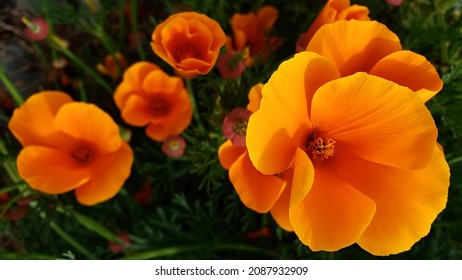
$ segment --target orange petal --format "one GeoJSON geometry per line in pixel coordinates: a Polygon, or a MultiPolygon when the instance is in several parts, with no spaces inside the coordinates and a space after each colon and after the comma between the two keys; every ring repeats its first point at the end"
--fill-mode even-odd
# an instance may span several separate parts
{"type": "Polygon", "coordinates": [[[425,57],[410,51],[399,51],[389,55],[380,60],[372,69],[369,73],[386,79],[408,87],[417,93],[425,102],[427,101],[442,89],[443,83],[434,67],[425,57]]]}
{"type": "Polygon", "coordinates": [[[246,147],[242,147],[234,146],[230,140],[228,140],[222,144],[219,148],[218,153],[218,157],[221,164],[225,169],[229,170],[234,162],[244,153],[248,152],[247,151],[246,147]]]}
{"type": "Polygon", "coordinates": [[[327,24],[321,27],[311,40],[306,50],[315,52],[328,58],[337,65],[338,70],[342,76],[350,75],[356,72],[369,72],[376,63],[384,57],[392,53],[402,49],[398,37],[384,25],[374,21],[341,20],[331,24],[327,24]]]}
{"type": "Polygon", "coordinates": [[[367,21],[371,19],[368,17],[369,11],[367,7],[366,6],[358,5],[353,5],[343,10],[339,13],[337,14],[336,19],[337,20],[351,20],[354,19],[367,21]]]}
{"type": "Polygon", "coordinates": [[[408,171],[372,163],[357,157],[347,151],[339,150],[337,155],[331,161],[327,162],[336,174],[364,194],[374,200],[377,206],[377,211],[372,221],[357,243],[367,251],[375,255],[383,255],[396,254],[410,249],[412,245],[428,234],[432,223],[440,212],[444,209],[447,201],[450,173],[441,148],[435,147],[432,160],[426,168],[415,171],[408,171]]]}
{"type": "Polygon", "coordinates": [[[175,93],[179,91],[183,88],[183,80],[177,77],[172,77],[168,75],[164,72],[160,70],[156,71],[152,71],[148,74],[146,76],[142,84],[143,88],[143,92],[145,92],[150,96],[161,93],[175,93]]]}
{"type": "Polygon", "coordinates": [[[289,207],[292,181],[293,171],[290,169],[281,173],[280,177],[287,182],[285,187],[280,195],[278,199],[274,204],[270,211],[271,215],[280,227],[287,231],[293,231],[293,228],[290,222],[289,215],[289,207]]]}
{"type": "Polygon", "coordinates": [[[293,175],[291,187],[290,201],[289,206],[295,205],[305,198],[308,193],[312,187],[315,177],[315,172],[313,164],[305,152],[298,147],[296,150],[293,167],[293,175]]]}
{"type": "Polygon", "coordinates": [[[142,86],[145,78],[152,71],[160,69],[158,66],[152,63],[142,61],[144,62],[138,62],[132,65],[124,71],[123,79],[122,83],[116,88],[114,95],[114,99],[116,104],[119,109],[123,108],[129,96],[133,94],[143,94],[144,90],[142,86]]]}
{"type": "Polygon", "coordinates": [[[127,100],[127,101],[122,109],[121,115],[125,122],[131,125],[136,126],[144,126],[148,124],[154,118],[151,107],[143,98],[137,95],[131,95],[127,100]]]}
{"type": "Polygon", "coordinates": [[[247,106],[247,109],[253,113],[257,111],[258,110],[260,106],[260,102],[262,97],[262,93],[261,93],[263,86],[263,84],[262,83],[258,83],[251,88],[248,95],[249,102],[247,106]]]}
{"type": "Polygon", "coordinates": [[[290,207],[290,220],[295,232],[301,241],[313,251],[336,251],[357,242],[373,218],[375,211],[375,203],[370,199],[345,182],[336,177],[333,173],[319,166],[315,166],[315,177],[313,186],[307,196],[300,202],[290,207]]]}
{"type": "Polygon", "coordinates": [[[239,157],[231,167],[229,173],[229,178],[241,200],[245,206],[259,213],[266,213],[271,209],[282,192],[286,184],[286,182],[275,175],[264,175],[254,168],[250,160],[247,153],[245,153],[239,157]]]}
{"type": "Polygon", "coordinates": [[[325,83],[340,76],[333,65],[326,59],[314,53],[302,52],[295,55],[295,57],[282,63],[278,69],[264,86],[262,90],[262,98],[259,110],[250,117],[247,134],[247,145],[251,159],[257,169],[263,173],[270,175],[284,171],[291,165],[296,146],[301,146],[308,131],[311,127],[308,115],[308,109],[312,96],[318,87],[325,83]]]}
{"type": "Polygon", "coordinates": [[[55,91],[45,91],[40,93],[30,96],[23,105],[14,111],[13,115],[8,124],[8,127],[15,137],[20,141],[23,146],[34,145],[42,145],[51,146],[57,143],[64,143],[68,142],[66,136],[59,132],[53,125],[53,120],[60,107],[73,101],[71,97],[63,92],[55,91]]]}
{"type": "Polygon", "coordinates": [[[133,152],[127,143],[123,142],[119,150],[110,154],[103,155],[95,160],[91,167],[92,177],[90,181],[76,189],[75,195],[80,203],[88,206],[103,202],[111,198],[117,194],[130,174],[133,161],[133,152]]]}
{"type": "Polygon", "coordinates": [[[17,157],[17,165],[19,174],[29,185],[32,188],[48,194],[59,194],[67,192],[76,188],[87,182],[90,178],[91,172],[89,168],[80,164],[67,154],[59,150],[41,146],[35,146],[31,145],[24,148],[17,157]]]}
{"type": "Polygon", "coordinates": [[[324,132],[326,136],[337,141],[336,146],[341,146],[359,157],[370,161],[400,168],[413,169],[424,168],[432,158],[433,148],[437,135],[437,130],[433,118],[421,99],[409,89],[384,79],[364,73],[358,73],[351,76],[339,79],[326,84],[317,91],[313,99],[311,117],[314,126],[324,132]]]}
{"type": "Polygon", "coordinates": [[[81,102],[72,102],[61,107],[54,120],[55,127],[76,139],[83,140],[93,144],[98,151],[98,153],[110,153],[119,149],[122,143],[122,140],[119,134],[119,129],[117,125],[111,117],[111,116],[96,106],[95,105],[81,102]]]}
{"type": "Polygon", "coordinates": [[[259,9],[256,15],[256,20],[257,26],[261,28],[263,32],[261,33],[266,33],[270,31],[272,28],[277,19],[279,14],[277,9],[271,6],[264,6],[259,9]]]}

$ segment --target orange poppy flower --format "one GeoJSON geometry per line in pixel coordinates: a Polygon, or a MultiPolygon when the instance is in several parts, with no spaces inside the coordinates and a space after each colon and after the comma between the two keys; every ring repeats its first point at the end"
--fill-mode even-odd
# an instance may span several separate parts
{"type": "Polygon", "coordinates": [[[256,56],[258,56],[258,61],[263,62],[267,59],[270,52],[274,50],[282,44],[282,38],[268,36],[278,17],[278,10],[271,6],[264,6],[256,13],[251,13],[243,14],[237,13],[233,15],[230,21],[234,36],[234,41],[228,35],[226,45],[227,49],[229,53],[242,52],[247,53],[246,48],[250,49],[248,55],[244,55],[244,59],[246,66],[251,66],[254,62],[256,56]]]}
{"type": "MultiPolygon", "coordinates": [[[[300,240],[314,250],[335,251],[355,243],[372,254],[381,255],[395,254],[407,250],[429,232],[432,223],[445,206],[447,200],[449,181],[449,169],[442,151],[436,143],[437,131],[433,118],[422,100],[411,90],[379,77],[363,73],[358,73],[342,78],[334,64],[326,58],[311,52],[302,52],[282,64],[263,87],[260,108],[250,118],[247,130],[247,146],[249,157],[257,170],[266,175],[279,174],[289,169],[293,171],[290,193],[285,207],[289,214],[290,223],[300,240]]],[[[266,188],[259,188],[258,192],[266,197],[266,188]]]]}
{"type": "MultiPolygon", "coordinates": [[[[270,212],[275,221],[284,229],[288,231],[292,231],[292,227],[289,221],[288,209],[284,206],[288,204],[288,197],[290,193],[291,171],[282,172],[281,176],[269,175],[265,175],[258,171],[252,164],[248,155],[247,147],[233,144],[230,139],[225,142],[221,145],[218,151],[219,160],[222,166],[229,171],[229,178],[241,200],[245,206],[257,212],[262,213],[270,212]]],[[[258,110],[261,97],[261,90],[264,84],[257,84],[249,91],[249,103],[247,108],[252,112],[258,110]]]]}
{"type": "Polygon", "coordinates": [[[433,65],[423,56],[407,50],[403,50],[398,37],[384,25],[375,21],[342,21],[322,26],[309,43],[307,51],[315,52],[329,59],[337,68],[342,77],[358,72],[364,72],[381,77],[412,89],[426,102],[442,89],[443,83],[433,65]]]}
{"type": "Polygon", "coordinates": [[[152,35],[151,47],[156,54],[174,68],[178,74],[187,79],[191,79],[198,75],[206,75],[213,67],[218,57],[220,48],[225,44],[226,36],[218,23],[205,15],[194,12],[182,12],[170,16],[163,22],[157,25],[152,35]]]}
{"type": "Polygon", "coordinates": [[[129,67],[124,74],[122,83],[117,88],[114,95],[114,99],[117,106],[121,111],[121,115],[125,122],[131,125],[141,127],[147,125],[146,130],[147,136],[156,141],[162,141],[171,135],[180,135],[189,125],[192,118],[192,108],[188,93],[184,86],[182,78],[176,77],[172,77],[163,72],[157,65],[147,62],[138,62],[129,67]]]}
{"type": "Polygon", "coordinates": [[[309,42],[312,38],[318,29],[325,24],[332,23],[339,20],[351,20],[353,19],[365,21],[369,21],[370,19],[368,15],[369,11],[366,6],[358,5],[350,5],[350,0],[329,0],[306,32],[302,33],[299,37],[296,44],[296,51],[299,52],[305,50],[309,42]]]}
{"type": "Polygon", "coordinates": [[[78,201],[85,205],[93,205],[107,200],[116,195],[130,174],[133,157],[132,149],[120,138],[118,126],[109,115],[94,105],[81,102],[74,102],[69,95],[58,91],[45,91],[31,96],[22,106],[15,110],[8,126],[12,133],[24,147],[17,158],[17,166],[19,174],[32,188],[48,194],[60,194],[74,190],[78,201]]]}

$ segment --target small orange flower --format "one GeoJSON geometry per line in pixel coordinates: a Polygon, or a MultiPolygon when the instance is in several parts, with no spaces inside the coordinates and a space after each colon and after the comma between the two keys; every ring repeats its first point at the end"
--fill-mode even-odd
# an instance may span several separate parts
{"type": "Polygon", "coordinates": [[[141,127],[147,125],[146,130],[147,136],[156,141],[162,141],[171,135],[180,135],[189,125],[192,118],[192,108],[188,93],[184,86],[182,78],[176,77],[172,77],[163,72],[157,65],[147,62],[138,62],[129,67],[124,74],[122,83],[117,88],[114,95],[114,99],[117,106],[121,111],[121,115],[125,122],[131,125],[141,127]]]}
{"type": "MultiPolygon", "coordinates": [[[[250,160],[259,172],[269,175],[292,172],[289,193],[284,207],[294,231],[302,242],[314,250],[335,251],[355,243],[374,255],[390,255],[409,250],[412,245],[428,234],[432,223],[446,205],[449,185],[449,169],[442,150],[436,142],[437,130],[433,119],[421,98],[408,88],[400,86],[385,79],[364,73],[358,73],[342,78],[334,64],[326,58],[311,52],[302,52],[282,64],[263,87],[260,108],[250,118],[247,130],[247,147],[250,160]]],[[[266,200],[267,186],[263,185],[256,193],[247,193],[245,199],[266,200]]]]}
{"type": "Polygon", "coordinates": [[[73,102],[70,96],[62,92],[54,91],[46,91],[33,95],[20,107],[16,109],[8,125],[10,130],[24,147],[17,158],[17,165],[19,174],[32,188],[48,194],[59,194],[74,190],[78,201],[85,205],[93,205],[107,200],[116,195],[130,174],[133,157],[132,149],[120,138],[118,126],[109,115],[94,105],[81,102],[73,102]]]}
{"type": "MultiPolygon", "coordinates": [[[[246,146],[232,144],[232,140],[228,140],[221,145],[218,151],[219,160],[222,166],[229,171],[229,178],[244,205],[253,210],[260,213],[270,212],[275,221],[284,229],[288,231],[292,231],[292,227],[290,223],[287,208],[290,191],[291,177],[290,179],[291,171],[283,172],[280,176],[270,175],[265,175],[258,171],[252,164],[248,155],[246,146]]],[[[264,84],[257,84],[249,91],[249,103],[247,108],[252,112],[258,111],[261,97],[261,90],[264,84]]]]}
{"type": "Polygon", "coordinates": [[[254,62],[255,59],[258,55],[258,62],[264,62],[268,57],[269,53],[279,47],[283,42],[282,38],[268,36],[278,17],[278,10],[271,6],[264,6],[256,13],[251,13],[243,14],[237,13],[232,16],[230,23],[234,34],[233,39],[228,36],[226,46],[229,53],[243,52],[246,66],[251,66],[254,62]],[[247,49],[249,49],[248,55],[246,55],[247,49]]]}
{"type": "Polygon", "coordinates": [[[98,63],[96,67],[99,73],[106,75],[111,77],[112,79],[117,80],[121,77],[122,73],[123,70],[127,68],[127,63],[124,56],[121,53],[117,52],[113,55],[115,56],[109,55],[107,55],[104,60],[104,63],[98,63]],[[118,63],[116,61],[117,59],[118,63]],[[120,63],[120,68],[119,66],[120,63]]]}
{"type": "Polygon", "coordinates": [[[205,15],[194,12],[182,12],[170,16],[163,22],[157,25],[152,35],[151,47],[156,54],[174,68],[178,74],[187,79],[191,79],[198,75],[206,75],[214,66],[218,56],[221,47],[225,44],[226,36],[218,23],[205,15]]]}
{"type": "Polygon", "coordinates": [[[368,17],[369,11],[366,6],[358,5],[350,5],[350,0],[328,0],[328,1],[315,20],[311,25],[308,30],[300,35],[296,44],[296,51],[299,52],[305,50],[309,42],[319,28],[325,24],[332,23],[339,20],[349,20],[353,19],[365,21],[369,21],[371,19],[368,17]]]}
{"type": "Polygon", "coordinates": [[[364,72],[381,77],[407,87],[416,92],[426,102],[442,89],[443,83],[433,65],[423,56],[408,50],[403,50],[398,37],[384,25],[375,21],[358,21],[354,20],[348,21],[343,20],[321,27],[311,40],[306,50],[317,53],[329,59],[336,67],[342,76],[347,76],[357,72],[364,72]]]}

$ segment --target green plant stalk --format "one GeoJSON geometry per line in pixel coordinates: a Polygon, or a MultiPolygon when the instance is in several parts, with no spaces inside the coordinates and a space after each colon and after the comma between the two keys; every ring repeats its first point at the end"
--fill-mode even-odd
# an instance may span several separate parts
{"type": "MultiPolygon", "coordinates": [[[[440,57],[441,61],[440,70],[442,70],[448,63],[449,59],[448,46],[446,41],[442,40],[440,43],[440,57]]],[[[436,2],[437,1],[433,1],[433,5],[436,11],[436,16],[438,25],[443,31],[447,30],[447,27],[445,19],[444,12],[440,10],[436,2]]]]}
{"type": "Polygon", "coordinates": [[[207,133],[206,132],[204,127],[200,119],[200,118],[196,101],[194,93],[191,79],[185,79],[189,95],[193,111],[194,118],[198,127],[200,132],[203,134],[207,133]]]}
{"type": "Polygon", "coordinates": [[[88,75],[93,77],[95,81],[101,85],[108,93],[112,95],[113,91],[110,85],[94,70],[90,67],[82,60],[75,55],[68,49],[59,45],[51,40],[50,43],[52,46],[62,53],[67,57],[79,67],[88,75]]]}
{"type": "Polygon", "coordinates": [[[167,257],[175,255],[182,253],[193,251],[214,250],[228,250],[250,252],[257,253],[268,256],[273,258],[277,258],[277,254],[274,252],[256,247],[243,244],[237,244],[218,243],[214,244],[200,244],[185,246],[175,246],[157,249],[142,252],[126,256],[120,259],[125,260],[142,260],[153,259],[163,257],[167,257]]]}
{"type": "Polygon", "coordinates": [[[24,99],[23,97],[14,85],[10,79],[7,75],[2,65],[0,63],[0,79],[7,90],[18,107],[24,103],[24,99]]]}
{"type": "Polygon", "coordinates": [[[87,102],[88,98],[87,97],[86,91],[82,81],[80,80],[79,79],[78,85],[79,91],[80,101],[85,102],[87,102]]]}
{"type": "Polygon", "coordinates": [[[88,249],[83,246],[76,240],[70,235],[66,232],[53,221],[52,220],[49,224],[53,231],[57,234],[65,241],[75,249],[83,255],[89,259],[93,260],[97,259],[92,255],[88,249]]]}
{"type": "Polygon", "coordinates": [[[45,55],[40,47],[36,42],[32,41],[31,44],[31,45],[34,50],[34,51],[38,56],[41,61],[45,66],[48,70],[50,67],[50,65],[47,60],[45,55]]]}
{"type": "MultiPolygon", "coordinates": [[[[18,174],[15,163],[9,158],[3,163],[3,165],[8,175],[14,183],[17,183],[21,181],[22,180],[18,174]]],[[[8,156],[10,154],[9,153],[4,144],[3,141],[0,140],[0,153],[4,155],[4,156],[8,156]]]]}
{"type": "Polygon", "coordinates": [[[137,0],[131,0],[130,3],[131,23],[131,27],[133,35],[134,34],[136,42],[136,47],[141,60],[145,60],[146,59],[146,55],[143,49],[141,44],[139,43],[140,39],[139,33],[138,30],[138,24],[137,9],[138,5],[137,4],[137,0]]]}

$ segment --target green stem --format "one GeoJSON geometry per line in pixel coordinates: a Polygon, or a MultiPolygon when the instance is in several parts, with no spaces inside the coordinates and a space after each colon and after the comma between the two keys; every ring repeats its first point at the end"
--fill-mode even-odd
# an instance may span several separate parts
{"type": "Polygon", "coordinates": [[[131,22],[131,26],[132,32],[135,37],[136,43],[136,47],[140,57],[140,59],[144,61],[146,57],[144,50],[141,44],[140,43],[140,38],[138,30],[138,24],[137,9],[138,5],[137,4],[137,0],[131,0],[130,3],[131,22]]]}
{"type": "Polygon", "coordinates": [[[61,52],[73,62],[83,70],[86,74],[90,76],[104,88],[108,93],[112,94],[113,92],[112,88],[111,87],[96,71],[91,68],[82,60],[75,55],[68,49],[56,43],[51,40],[50,43],[52,46],[61,52]]]}
{"type": "Polygon", "coordinates": [[[142,252],[126,256],[121,259],[124,260],[142,260],[153,259],[163,257],[168,257],[179,254],[187,252],[195,251],[214,250],[228,250],[248,252],[257,253],[262,255],[266,255],[273,258],[277,258],[277,253],[256,247],[243,244],[236,244],[218,243],[213,244],[199,244],[184,246],[175,246],[157,249],[142,252]]]}
{"type": "Polygon", "coordinates": [[[82,81],[80,80],[79,79],[78,83],[80,99],[80,101],[85,102],[87,102],[87,96],[85,88],[82,81]]]}
{"type": "Polygon", "coordinates": [[[70,235],[66,232],[53,221],[52,220],[49,224],[53,231],[57,234],[65,241],[75,249],[87,258],[93,260],[97,259],[91,254],[89,250],[82,245],[70,235]]]}
{"type": "Polygon", "coordinates": [[[0,63],[0,79],[7,90],[18,107],[24,103],[24,99],[20,93],[7,75],[2,65],[0,63]]]}
{"type": "MultiPolygon", "coordinates": [[[[8,175],[14,183],[18,183],[18,182],[22,181],[22,180],[18,174],[16,167],[15,162],[10,159],[12,158],[8,158],[4,161],[3,165],[8,175]]],[[[9,153],[4,144],[3,141],[0,140],[0,153],[5,156],[7,156],[10,154],[9,153]]]]}
{"type": "Polygon", "coordinates": [[[46,69],[48,69],[50,68],[50,64],[48,62],[44,53],[40,47],[36,42],[32,41],[31,44],[32,48],[33,48],[35,53],[36,53],[43,64],[45,65],[46,69]]]}
{"type": "Polygon", "coordinates": [[[207,133],[206,132],[204,127],[200,119],[200,118],[196,101],[194,94],[192,83],[192,80],[190,79],[185,79],[191,102],[194,116],[194,118],[198,127],[200,132],[203,134],[207,133]]]}

